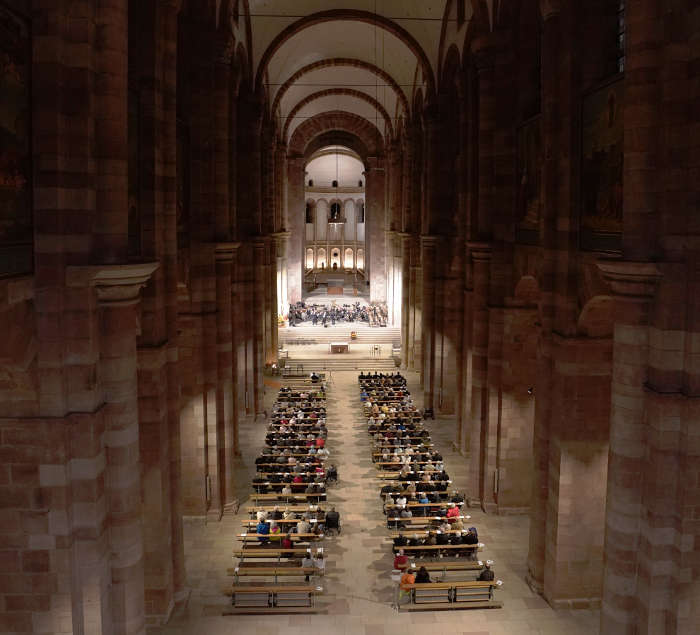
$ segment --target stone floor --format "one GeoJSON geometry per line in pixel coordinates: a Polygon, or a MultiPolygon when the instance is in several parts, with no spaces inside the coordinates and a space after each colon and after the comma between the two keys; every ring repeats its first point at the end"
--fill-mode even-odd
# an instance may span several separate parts
{"type": "MultiPolygon", "coordinates": [[[[337,505],[343,528],[341,536],[326,539],[326,575],[317,582],[326,588],[319,602],[320,614],[309,615],[221,616],[230,604],[223,591],[231,582],[225,571],[235,564],[230,555],[246,514],[225,516],[222,522],[206,524],[193,521],[185,523],[185,542],[188,583],[191,593],[187,604],[176,610],[167,626],[149,631],[153,635],[221,635],[225,634],[286,635],[327,635],[331,633],[354,635],[516,635],[520,634],[565,635],[593,635],[598,633],[599,614],[595,611],[554,611],[537,595],[531,592],[525,582],[528,535],[528,520],[526,516],[493,517],[473,509],[468,511],[485,547],[481,557],[493,559],[496,576],[505,583],[497,596],[505,603],[503,609],[438,611],[398,613],[391,607],[392,589],[389,577],[392,556],[378,495],[379,486],[370,457],[370,446],[363,420],[359,416],[359,392],[356,372],[336,372],[328,397],[328,446],[341,478],[329,493],[329,502],[337,505]]],[[[448,418],[429,422],[433,440],[445,458],[446,466],[458,489],[465,490],[467,474],[465,460],[452,450],[453,424],[448,418]]],[[[265,424],[260,419],[243,424],[240,435],[244,459],[240,461],[238,478],[243,502],[250,492],[250,480],[254,471],[253,460],[263,443],[265,424]]],[[[409,386],[419,406],[416,374],[409,374],[409,386]]],[[[275,383],[269,383],[266,403],[271,404],[276,394],[275,383]]]]}

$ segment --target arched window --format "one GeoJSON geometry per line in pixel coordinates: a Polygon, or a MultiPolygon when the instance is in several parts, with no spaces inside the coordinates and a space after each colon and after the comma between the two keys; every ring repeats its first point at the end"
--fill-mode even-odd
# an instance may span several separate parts
{"type": "Polygon", "coordinates": [[[332,183],[332,187],[337,188],[338,186],[338,182],[337,180],[333,180],[332,183]]]}
{"type": "Polygon", "coordinates": [[[358,204],[357,211],[357,222],[360,223],[364,223],[365,221],[365,208],[364,201],[360,201],[358,204]]]}
{"type": "Polygon", "coordinates": [[[333,248],[331,251],[331,266],[334,270],[341,266],[340,257],[340,250],[337,248],[333,248]]]}
{"type": "Polygon", "coordinates": [[[333,202],[330,207],[330,213],[329,220],[339,220],[341,217],[341,205],[337,202],[333,202]]]}
{"type": "Polygon", "coordinates": [[[314,207],[315,207],[312,202],[307,202],[306,205],[305,218],[305,222],[308,224],[312,224],[314,221],[313,215],[314,213],[314,207]]]}
{"type": "Polygon", "coordinates": [[[325,268],[326,264],[326,252],[324,248],[319,248],[317,253],[317,257],[316,266],[321,269],[325,268]]]}
{"type": "Polygon", "coordinates": [[[309,179],[308,182],[308,187],[313,187],[314,183],[313,179],[309,179]]]}
{"type": "Polygon", "coordinates": [[[362,180],[358,180],[358,187],[363,187],[363,182],[362,180]]]}
{"type": "Polygon", "coordinates": [[[353,251],[350,247],[345,249],[344,260],[344,267],[347,269],[351,269],[353,266],[353,251]]]}
{"type": "Polygon", "coordinates": [[[362,248],[358,248],[357,253],[356,263],[357,269],[363,270],[364,268],[364,251],[362,248]]]}
{"type": "Polygon", "coordinates": [[[307,269],[313,269],[314,267],[314,252],[312,248],[307,248],[306,251],[306,262],[305,264],[307,269]]]}

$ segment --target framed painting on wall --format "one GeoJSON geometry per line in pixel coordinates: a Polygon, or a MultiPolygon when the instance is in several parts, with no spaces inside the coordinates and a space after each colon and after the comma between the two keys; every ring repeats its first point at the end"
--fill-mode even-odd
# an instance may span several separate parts
{"type": "Polygon", "coordinates": [[[30,105],[31,49],[29,22],[0,2],[0,258],[0,277],[31,273],[33,269],[33,228],[32,217],[30,105]]]}
{"type": "Polygon", "coordinates": [[[623,122],[624,104],[624,83],[620,77],[583,96],[581,112],[581,183],[580,200],[580,240],[582,249],[601,251],[619,251],[621,244],[622,227],[624,132],[623,122]]]}

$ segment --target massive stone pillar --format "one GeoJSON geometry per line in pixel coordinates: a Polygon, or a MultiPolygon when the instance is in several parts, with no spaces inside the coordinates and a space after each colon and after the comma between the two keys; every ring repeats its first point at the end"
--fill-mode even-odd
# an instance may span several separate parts
{"type": "MultiPolygon", "coordinates": [[[[305,228],[305,218],[304,214],[305,208],[304,159],[300,157],[288,157],[287,161],[286,200],[286,213],[289,232],[287,259],[288,265],[287,270],[288,302],[293,303],[301,301],[303,293],[303,257],[302,250],[305,228]]],[[[288,310],[288,304],[284,309],[284,315],[288,310]]]]}
{"type": "Polygon", "coordinates": [[[469,249],[472,261],[473,273],[473,290],[471,296],[472,325],[471,344],[471,382],[470,445],[470,500],[491,511],[494,507],[493,502],[494,485],[493,461],[489,460],[490,452],[495,452],[495,447],[489,447],[489,438],[486,434],[488,423],[488,378],[489,312],[488,308],[491,250],[490,244],[485,243],[469,243],[469,249]],[[491,472],[485,471],[490,466],[491,472]]]}
{"type": "Polygon", "coordinates": [[[251,331],[253,356],[252,363],[253,392],[251,405],[253,413],[257,415],[263,411],[263,395],[264,391],[263,374],[265,346],[264,335],[264,316],[266,285],[267,272],[265,263],[266,257],[266,245],[264,239],[256,239],[253,243],[253,257],[252,261],[253,277],[252,309],[253,315],[253,322],[251,331]]]}
{"type": "Polygon", "coordinates": [[[128,0],[102,0],[96,4],[94,19],[99,36],[94,43],[96,48],[95,67],[95,110],[94,141],[96,172],[95,206],[98,211],[94,233],[93,251],[98,261],[114,263],[126,261],[128,238],[128,150],[127,133],[128,127],[127,104],[128,46],[128,0]]]}
{"type": "Polygon", "coordinates": [[[96,287],[100,311],[100,372],[104,401],[103,415],[105,424],[107,515],[110,540],[112,583],[110,593],[114,633],[141,635],[145,634],[144,567],[141,498],[141,471],[139,451],[139,435],[136,338],[139,331],[139,292],[158,265],[151,263],[139,265],[122,265],[91,268],[92,282],[96,287]]]}
{"type": "Polygon", "coordinates": [[[217,376],[216,399],[216,474],[210,470],[211,486],[211,502],[209,513],[220,517],[226,505],[232,505],[235,500],[235,486],[233,458],[235,450],[234,443],[234,426],[233,369],[232,320],[232,262],[238,243],[217,243],[215,247],[216,269],[216,310],[217,376]]]}
{"type": "Polygon", "coordinates": [[[382,303],[387,302],[386,257],[385,216],[385,201],[386,173],[382,170],[383,160],[371,156],[368,160],[369,166],[365,176],[366,186],[365,200],[366,210],[366,248],[369,254],[370,301],[382,303]]]}
{"type": "MultiPolygon", "coordinates": [[[[639,609],[644,599],[639,597],[641,590],[638,579],[645,555],[641,552],[648,539],[643,533],[646,523],[643,517],[645,478],[650,467],[648,452],[649,437],[647,387],[650,346],[650,310],[660,273],[653,263],[611,262],[600,265],[604,275],[610,281],[615,298],[615,325],[613,347],[612,401],[610,420],[610,442],[606,517],[605,560],[601,630],[606,635],[663,632],[641,625],[639,609]]],[[[661,474],[656,473],[657,485],[666,481],[661,474]]],[[[648,578],[643,584],[646,589],[650,590],[648,578]]]]}
{"type": "Polygon", "coordinates": [[[422,311],[421,321],[422,343],[422,381],[424,393],[424,407],[429,408],[434,408],[435,354],[435,335],[436,331],[435,318],[435,288],[436,256],[437,236],[421,235],[422,311]]]}
{"type": "Polygon", "coordinates": [[[399,236],[401,255],[401,319],[400,323],[401,329],[401,351],[402,367],[407,370],[410,366],[410,353],[411,343],[410,332],[411,314],[414,309],[411,303],[411,235],[402,231],[399,236]]]}

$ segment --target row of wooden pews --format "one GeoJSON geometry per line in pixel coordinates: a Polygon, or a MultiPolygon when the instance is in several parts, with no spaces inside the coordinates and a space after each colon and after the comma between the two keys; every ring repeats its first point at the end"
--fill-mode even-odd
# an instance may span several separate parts
{"type": "Polygon", "coordinates": [[[358,378],[363,411],[372,444],[372,459],[377,469],[377,479],[395,559],[392,578],[397,584],[396,607],[402,610],[424,610],[478,608],[500,608],[503,604],[494,598],[494,593],[502,583],[494,580],[490,569],[491,561],[477,561],[477,552],[485,547],[478,539],[476,528],[465,526],[471,517],[463,512],[464,496],[455,490],[444,465],[442,456],[432,443],[429,432],[423,425],[423,419],[413,403],[404,378],[399,374],[361,374],[358,378]]]}
{"type": "Polygon", "coordinates": [[[252,481],[253,490],[248,507],[249,518],[242,521],[242,530],[237,536],[239,545],[233,552],[238,564],[227,571],[233,578],[233,584],[228,591],[232,598],[232,613],[277,613],[316,612],[316,597],[324,592],[321,580],[325,570],[324,544],[326,536],[326,502],[328,481],[332,481],[335,469],[328,461],[325,387],[321,385],[281,387],[276,400],[266,434],[264,447],[255,461],[256,473],[252,481]]]}

